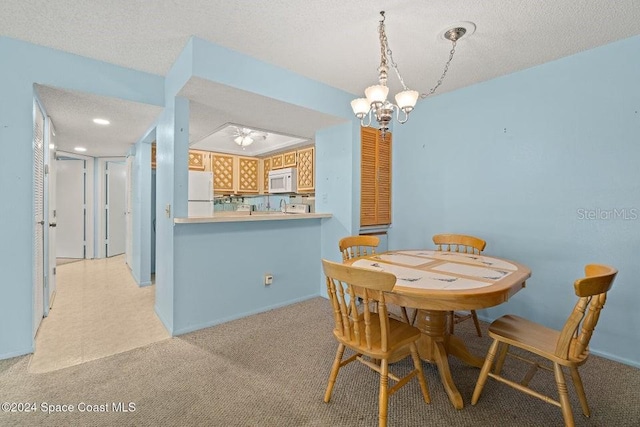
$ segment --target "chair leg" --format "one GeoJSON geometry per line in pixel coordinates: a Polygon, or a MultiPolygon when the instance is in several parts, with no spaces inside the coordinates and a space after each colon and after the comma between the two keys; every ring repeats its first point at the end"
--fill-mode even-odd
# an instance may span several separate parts
{"type": "Polygon", "coordinates": [[[415,325],[416,317],[417,319],[418,309],[414,309],[413,314],[411,319],[411,323],[410,323],[412,326],[415,325]]]}
{"type": "Polygon", "coordinates": [[[505,343],[501,343],[498,352],[498,357],[497,357],[494,369],[494,374],[499,375],[501,372],[508,352],[509,346],[509,344],[505,343]]]}
{"type": "Polygon", "coordinates": [[[333,388],[340,368],[340,364],[345,350],[345,346],[343,344],[339,344],[333,364],[328,383],[325,393],[324,400],[325,403],[328,403],[330,400],[333,388]]]}
{"type": "Polygon", "coordinates": [[[575,426],[572,412],[569,399],[567,387],[562,369],[558,363],[554,363],[554,371],[556,383],[557,385],[562,412],[566,427],[573,427],[575,426]]]}
{"type": "Polygon", "coordinates": [[[447,315],[449,330],[449,334],[452,335],[454,334],[455,316],[453,311],[449,311],[448,313],[447,311],[447,315]]]}
{"type": "Polygon", "coordinates": [[[586,396],[581,378],[578,371],[578,368],[574,366],[569,369],[571,373],[574,385],[582,407],[583,413],[586,417],[590,417],[590,412],[586,396]]]}
{"type": "Polygon", "coordinates": [[[409,319],[406,307],[402,306],[401,307],[402,317],[404,321],[408,324],[411,324],[411,320],[409,319]]]}
{"type": "Polygon", "coordinates": [[[498,340],[494,340],[489,349],[484,363],[477,381],[473,394],[471,402],[473,406],[476,404],[486,383],[496,352],[499,342],[498,340]]]}
{"type": "Polygon", "coordinates": [[[410,346],[411,355],[414,363],[414,368],[418,371],[417,375],[420,385],[425,403],[430,403],[430,397],[426,380],[425,379],[420,358],[415,343],[412,343],[410,346]]]}
{"type": "Polygon", "coordinates": [[[379,427],[386,427],[387,423],[388,395],[388,359],[382,359],[380,367],[380,376],[379,399],[379,427]]]}
{"type": "Polygon", "coordinates": [[[479,322],[476,311],[475,310],[471,310],[471,315],[474,322],[478,337],[482,337],[482,335],[479,322]]]}

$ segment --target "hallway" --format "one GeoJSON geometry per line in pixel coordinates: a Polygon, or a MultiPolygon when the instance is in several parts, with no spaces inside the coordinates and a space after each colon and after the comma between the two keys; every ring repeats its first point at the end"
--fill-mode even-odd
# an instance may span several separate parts
{"type": "Polygon", "coordinates": [[[154,312],[155,285],[141,288],[136,285],[125,262],[124,254],[110,258],[87,260],[57,266],[57,291],[52,308],[48,317],[44,318],[36,337],[36,349],[31,358],[28,369],[30,373],[40,373],[53,371],[126,351],[171,337],[154,312]]]}

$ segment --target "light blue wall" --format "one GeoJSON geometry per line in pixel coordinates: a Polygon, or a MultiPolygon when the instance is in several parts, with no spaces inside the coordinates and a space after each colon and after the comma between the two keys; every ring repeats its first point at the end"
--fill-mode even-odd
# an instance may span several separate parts
{"type": "Polygon", "coordinates": [[[133,205],[131,210],[133,226],[132,247],[132,258],[131,272],[139,286],[151,285],[152,261],[151,232],[152,232],[151,209],[156,209],[151,202],[152,198],[151,192],[152,188],[151,181],[151,144],[156,138],[155,126],[151,131],[135,144],[133,151],[132,180],[132,199],[133,205]]]}
{"type": "Polygon", "coordinates": [[[174,330],[174,233],[173,218],[177,215],[187,216],[187,194],[186,190],[188,173],[187,169],[189,117],[189,106],[187,100],[176,96],[191,76],[193,67],[193,53],[192,40],[190,40],[177,59],[165,79],[165,109],[159,118],[156,130],[156,224],[156,292],[155,311],[171,334],[174,330]],[[170,207],[170,215],[166,214],[166,208],[170,207]],[[174,165],[185,165],[176,169],[174,165]]]}
{"type": "MultiPolygon", "coordinates": [[[[316,212],[332,212],[333,218],[323,221],[321,245],[321,258],[340,262],[341,258],[337,242],[343,237],[357,233],[358,224],[355,218],[359,211],[354,200],[354,194],[359,194],[359,152],[359,144],[360,133],[359,124],[350,122],[336,126],[317,132],[316,137],[316,212]],[[357,141],[358,143],[351,143],[347,141],[357,141]]],[[[321,274],[320,294],[327,297],[326,284],[321,274]]]]}
{"type": "Polygon", "coordinates": [[[430,237],[437,232],[469,233],[483,237],[487,242],[486,253],[516,260],[530,267],[533,274],[525,289],[517,294],[506,304],[479,313],[484,319],[492,319],[506,312],[513,312],[558,329],[576,302],[572,282],[583,275],[583,265],[594,262],[609,264],[619,268],[619,273],[591,343],[592,351],[640,367],[640,315],[636,304],[640,297],[638,255],[640,251],[640,145],[638,141],[640,133],[640,54],[640,36],[626,40],[427,100],[418,106],[407,124],[395,128],[393,160],[394,223],[389,236],[389,249],[409,247],[433,247],[430,237]],[[637,209],[634,219],[581,220],[579,209],[628,209],[637,209]]]}
{"type": "Polygon", "coordinates": [[[275,66],[226,48],[212,44],[201,39],[194,37],[192,41],[193,59],[193,76],[195,76],[257,94],[304,107],[327,114],[351,120],[353,115],[350,106],[353,95],[327,85],[302,76],[280,67],[275,66]]]}
{"type": "Polygon", "coordinates": [[[318,278],[321,274],[320,253],[321,219],[306,219],[301,220],[230,223],[190,224],[177,224],[175,228],[175,275],[174,279],[175,301],[174,334],[180,334],[306,299],[318,295],[318,278]],[[267,272],[273,275],[273,285],[264,286],[264,276],[267,272]]]}
{"type": "Polygon", "coordinates": [[[32,108],[34,95],[33,83],[36,83],[157,105],[163,105],[163,78],[57,51],[4,37],[0,37],[0,57],[3,61],[0,70],[0,144],[3,148],[3,154],[0,158],[0,201],[0,270],[2,277],[0,288],[0,359],[27,353],[33,350],[32,328],[33,300],[33,253],[32,246],[34,229],[33,212],[33,152],[32,148],[33,130],[32,108]]]}

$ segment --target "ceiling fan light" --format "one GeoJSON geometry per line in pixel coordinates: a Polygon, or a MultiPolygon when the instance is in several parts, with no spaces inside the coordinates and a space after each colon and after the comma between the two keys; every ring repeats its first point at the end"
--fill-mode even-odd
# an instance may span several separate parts
{"type": "Polygon", "coordinates": [[[234,140],[235,143],[242,147],[245,147],[250,145],[254,142],[253,138],[252,138],[248,136],[237,136],[234,140]]]}

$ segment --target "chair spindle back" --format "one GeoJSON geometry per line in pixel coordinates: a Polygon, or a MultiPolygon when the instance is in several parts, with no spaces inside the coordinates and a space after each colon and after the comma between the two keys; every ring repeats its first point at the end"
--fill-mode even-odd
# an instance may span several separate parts
{"type": "Polygon", "coordinates": [[[382,351],[388,351],[389,321],[384,292],[392,289],[396,282],[396,278],[393,274],[344,265],[323,260],[323,267],[326,277],[327,290],[333,309],[335,325],[334,329],[338,335],[357,345],[366,345],[366,349],[373,349],[372,328],[379,329],[381,341],[380,346],[382,351]],[[361,308],[362,314],[359,313],[357,302],[358,298],[362,298],[361,308]],[[377,308],[377,314],[372,310],[373,306],[377,308]],[[379,325],[371,324],[379,321],[379,325]]]}
{"type": "Polygon", "coordinates": [[[354,258],[370,255],[375,253],[375,249],[379,244],[380,239],[375,236],[366,235],[362,236],[358,235],[359,236],[350,236],[343,238],[339,241],[339,249],[341,252],[344,261],[354,258]]]}

